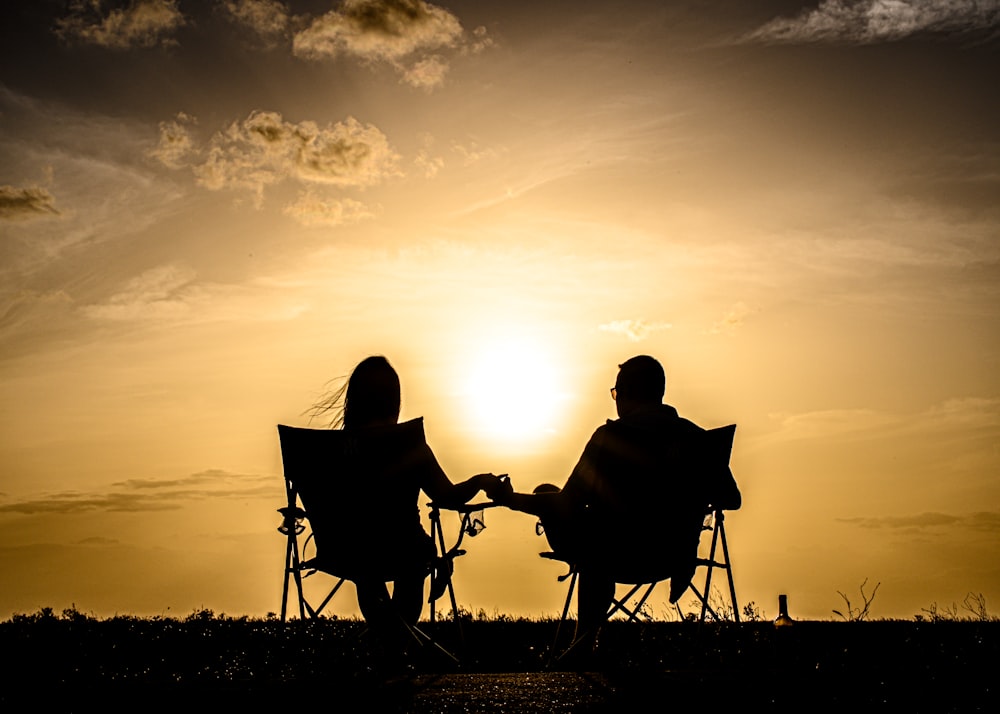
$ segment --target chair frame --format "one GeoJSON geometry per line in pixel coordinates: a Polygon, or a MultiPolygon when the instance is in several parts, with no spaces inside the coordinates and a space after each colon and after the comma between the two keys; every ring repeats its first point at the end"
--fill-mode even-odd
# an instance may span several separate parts
{"type": "MultiPolygon", "coordinates": [[[[303,584],[304,578],[323,571],[315,566],[314,559],[303,559],[304,552],[313,536],[311,532],[301,544],[300,539],[307,529],[308,513],[302,506],[292,479],[285,477],[287,505],[276,510],[283,517],[277,531],[286,537],[286,543],[280,621],[287,622],[290,595],[296,599],[299,619],[304,620],[318,617],[348,579],[328,573],[336,581],[317,607],[309,602],[303,584]]],[[[467,554],[462,547],[466,535],[476,535],[485,525],[474,518],[476,513],[495,507],[495,503],[473,503],[444,509],[434,502],[428,504],[432,538],[436,551],[435,564],[444,566],[439,572],[446,578],[443,591],[435,598],[432,593],[428,599],[430,608],[429,620],[432,624],[438,621],[437,600],[447,592],[452,610],[452,618],[458,629],[458,637],[461,647],[465,646],[464,634],[452,575],[454,558],[467,554]],[[459,532],[454,544],[449,548],[446,543],[441,516],[442,509],[454,511],[460,515],[459,532]]],[[[436,643],[416,627],[417,639],[432,643],[455,661],[456,657],[436,643]]]]}
{"type": "MultiPolygon", "coordinates": [[[[723,509],[710,508],[706,514],[702,527],[702,532],[712,530],[709,552],[706,558],[697,558],[695,563],[696,569],[705,568],[703,589],[699,590],[693,579],[688,588],[693,591],[701,605],[698,623],[703,624],[709,614],[715,622],[722,622],[725,618],[709,603],[713,571],[717,569],[724,570],[728,583],[728,593],[734,621],[739,623],[739,609],[725,528],[725,514],[723,509]]],[[[615,595],[607,614],[608,619],[620,612],[625,614],[627,622],[638,622],[641,616],[650,622],[652,617],[642,612],[642,608],[656,587],[669,578],[633,584],[623,596],[615,595]]],[[[556,578],[561,582],[570,580],[564,605],[554,637],[549,660],[550,665],[568,654],[580,640],[574,639],[568,647],[556,656],[560,634],[567,621],[579,574],[576,563],[568,563],[570,571],[556,578]]],[[[541,552],[540,556],[549,559],[567,562],[551,552],[541,552]]],[[[683,620],[685,616],[679,604],[675,603],[679,617],[683,620]]]]}
{"type": "MultiPolygon", "coordinates": [[[[286,490],[288,505],[276,510],[283,516],[277,531],[286,537],[286,545],[281,608],[281,623],[287,622],[290,583],[294,583],[295,589],[293,594],[297,600],[300,621],[319,618],[319,616],[348,579],[325,571],[315,566],[315,559],[303,559],[303,553],[313,535],[309,533],[304,543],[299,544],[299,538],[307,529],[308,514],[299,504],[298,495],[290,479],[286,478],[286,490]],[[317,573],[324,573],[337,580],[318,606],[314,607],[308,600],[303,584],[303,579],[317,573]]],[[[444,647],[418,626],[407,626],[410,634],[420,645],[430,645],[457,665],[460,661],[459,657],[444,647]]],[[[459,640],[464,649],[464,637],[462,632],[452,580],[449,572],[447,577],[446,588],[450,595],[456,622],[459,628],[459,640]]],[[[437,534],[437,540],[443,549],[443,535],[440,524],[440,509],[431,504],[432,532],[437,534]]],[[[461,534],[458,542],[447,554],[436,559],[451,558],[466,553],[458,548],[462,539],[461,534]]],[[[463,530],[468,525],[470,516],[467,512],[463,517],[463,530]]],[[[433,600],[431,606],[431,623],[436,622],[433,600]]]]}
{"type": "Polygon", "coordinates": [[[317,608],[307,600],[302,579],[321,571],[313,566],[312,559],[303,560],[302,555],[312,537],[312,532],[307,536],[305,542],[300,545],[298,537],[305,532],[307,527],[304,522],[308,522],[308,514],[299,504],[298,494],[291,480],[285,477],[287,505],[276,510],[282,515],[282,523],[277,527],[278,532],[286,536],[286,543],[280,619],[286,623],[290,590],[289,583],[294,583],[299,615],[301,620],[317,618],[347,580],[334,575],[336,582],[317,608]]]}
{"type": "Polygon", "coordinates": [[[699,558],[696,562],[696,567],[706,567],[703,591],[699,591],[692,581],[690,587],[702,605],[699,622],[704,622],[707,614],[711,615],[715,621],[720,622],[724,620],[709,603],[711,591],[712,575],[715,569],[724,570],[727,579],[729,600],[734,622],[740,622],[740,615],[727,539],[725,529],[725,511],[721,509],[712,509],[707,516],[702,530],[712,530],[711,546],[707,558],[699,558]]]}

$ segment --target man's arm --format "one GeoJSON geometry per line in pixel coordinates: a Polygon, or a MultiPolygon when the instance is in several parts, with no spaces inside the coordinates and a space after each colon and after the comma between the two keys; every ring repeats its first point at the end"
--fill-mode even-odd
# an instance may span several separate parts
{"type": "Polygon", "coordinates": [[[492,499],[495,502],[510,509],[538,516],[551,512],[560,495],[559,491],[540,493],[519,493],[514,491],[508,479],[504,480],[494,493],[492,499]]]}

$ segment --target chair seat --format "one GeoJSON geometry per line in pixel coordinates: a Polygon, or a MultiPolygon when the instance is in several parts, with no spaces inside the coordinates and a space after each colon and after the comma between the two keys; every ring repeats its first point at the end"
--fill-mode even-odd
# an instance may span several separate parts
{"type": "MultiPolygon", "coordinates": [[[[692,558],[683,563],[675,563],[668,567],[661,563],[654,566],[647,564],[619,567],[611,569],[612,576],[615,582],[624,585],[643,585],[671,580],[670,595],[670,602],[674,604],[688,587],[694,575],[696,568],[700,563],[699,559],[692,558]]],[[[539,557],[565,563],[569,569],[566,574],[557,578],[561,581],[578,572],[580,564],[572,559],[553,551],[539,552],[539,557]]]]}

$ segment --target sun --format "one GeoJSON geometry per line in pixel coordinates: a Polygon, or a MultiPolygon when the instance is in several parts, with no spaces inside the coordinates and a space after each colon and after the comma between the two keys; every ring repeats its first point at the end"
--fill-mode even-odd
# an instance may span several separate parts
{"type": "Polygon", "coordinates": [[[525,338],[493,344],[474,355],[464,381],[464,390],[473,430],[493,439],[508,441],[534,440],[553,432],[565,395],[552,353],[536,343],[525,338]]]}

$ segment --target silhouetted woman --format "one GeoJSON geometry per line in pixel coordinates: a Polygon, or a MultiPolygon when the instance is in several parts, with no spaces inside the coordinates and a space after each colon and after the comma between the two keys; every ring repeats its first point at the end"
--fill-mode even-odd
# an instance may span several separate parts
{"type": "Polygon", "coordinates": [[[329,454],[338,475],[329,497],[306,505],[317,541],[317,552],[336,552],[337,568],[355,582],[360,610],[371,627],[383,634],[398,632],[400,620],[410,626],[416,625],[422,611],[424,586],[436,550],[421,523],[418,502],[421,490],[441,507],[461,506],[483,490],[492,495],[500,480],[492,474],[479,474],[459,483],[452,483],[443,471],[425,440],[422,417],[398,424],[401,400],[400,383],[397,373],[384,356],[370,356],[356,366],[345,385],[312,408],[309,413],[312,417],[334,414],[330,426],[343,432],[337,454],[329,454]],[[394,582],[391,599],[385,582],[394,582]]]}

